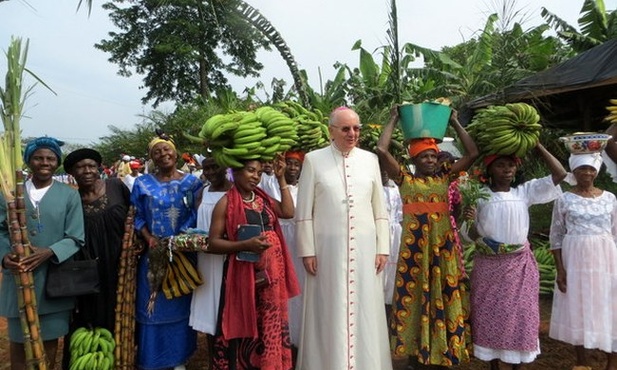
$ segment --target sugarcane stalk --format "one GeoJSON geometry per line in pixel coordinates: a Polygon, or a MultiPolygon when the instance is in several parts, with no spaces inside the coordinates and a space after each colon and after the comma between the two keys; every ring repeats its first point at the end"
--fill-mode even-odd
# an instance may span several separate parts
{"type": "Polygon", "coordinates": [[[135,274],[131,272],[136,268],[136,255],[134,251],[134,217],[135,209],[131,206],[127,214],[123,238],[117,289],[116,294],[117,299],[116,308],[116,318],[114,336],[117,345],[114,352],[116,369],[133,369],[135,362],[134,350],[130,350],[135,347],[134,331],[135,311],[135,297],[133,293],[135,288],[135,274]]]}
{"type": "MultiPolygon", "coordinates": [[[[32,272],[26,272],[22,271],[14,275],[17,292],[17,298],[18,308],[24,341],[24,346],[27,369],[32,369],[47,370],[47,365],[46,356],[42,339],[40,335],[40,326],[34,284],[34,277],[32,272]]],[[[11,240],[11,244],[13,252],[19,259],[26,257],[30,254],[29,243],[27,237],[25,244],[23,238],[24,234],[22,230],[26,227],[20,224],[20,212],[24,213],[23,204],[25,203],[16,201],[21,197],[23,200],[23,177],[20,184],[16,188],[17,196],[14,201],[7,202],[9,226],[11,240]]]]}
{"type": "MultiPolygon", "coordinates": [[[[23,197],[23,178],[22,174],[23,162],[21,150],[21,136],[20,121],[26,99],[32,92],[33,86],[25,87],[23,83],[23,73],[27,73],[44,86],[53,92],[46,84],[26,67],[28,48],[28,40],[22,50],[22,42],[20,38],[12,38],[9,46],[6,52],[7,68],[4,87],[0,86],[0,115],[4,128],[4,132],[0,137],[0,187],[7,205],[12,252],[19,258],[23,258],[29,255],[30,247],[27,235],[24,198],[23,197]],[[17,203],[13,200],[17,197],[17,203]]],[[[47,369],[47,364],[44,348],[40,334],[40,328],[34,284],[33,272],[21,272],[15,275],[18,306],[24,341],[27,369],[47,369]]]]}

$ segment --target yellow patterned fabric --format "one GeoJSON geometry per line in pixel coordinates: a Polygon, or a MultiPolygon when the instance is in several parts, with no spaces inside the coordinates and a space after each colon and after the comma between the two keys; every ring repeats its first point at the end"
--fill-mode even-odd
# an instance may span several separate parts
{"type": "Polygon", "coordinates": [[[469,297],[463,274],[459,267],[459,254],[456,249],[454,234],[450,222],[448,210],[441,205],[448,202],[448,175],[444,174],[427,178],[418,178],[404,171],[399,187],[402,199],[404,205],[418,203],[439,203],[434,207],[422,207],[427,213],[417,213],[417,207],[404,206],[403,231],[395,281],[395,288],[390,326],[391,332],[391,349],[395,357],[415,356],[421,364],[449,366],[469,361],[472,348],[469,321],[469,297]]]}
{"type": "Polygon", "coordinates": [[[167,273],[162,285],[162,290],[166,298],[170,299],[191,293],[196,288],[203,283],[200,274],[182,252],[173,251],[173,259],[169,264],[167,268],[167,273]]]}

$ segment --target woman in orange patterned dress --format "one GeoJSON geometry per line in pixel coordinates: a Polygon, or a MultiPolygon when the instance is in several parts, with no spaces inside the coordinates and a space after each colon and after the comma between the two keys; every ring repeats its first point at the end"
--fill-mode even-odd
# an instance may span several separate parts
{"type": "Polygon", "coordinates": [[[437,157],[439,149],[434,139],[424,138],[410,140],[408,149],[411,162],[416,169],[413,173],[401,166],[389,152],[389,145],[395,124],[398,120],[398,111],[395,107],[378,143],[377,152],[383,167],[399,186],[403,204],[403,233],[399,255],[390,323],[391,335],[391,349],[395,358],[409,358],[410,362],[445,367],[469,361],[471,344],[468,316],[468,294],[460,264],[460,255],[455,240],[455,231],[451,226],[448,199],[449,174],[467,170],[479,154],[476,145],[458,121],[456,110],[451,113],[450,122],[461,140],[466,154],[451,166],[439,167],[437,157]]]}
{"type": "Polygon", "coordinates": [[[288,322],[288,299],[300,293],[291,259],[284,240],[278,217],[291,218],[294,213],[293,201],[284,177],[285,161],[279,156],[274,167],[281,191],[281,202],[274,200],[258,187],[262,170],[261,162],[257,160],[246,161],[243,168],[233,169],[234,185],[216,205],[213,211],[209,235],[210,239],[209,252],[228,254],[225,267],[218,327],[214,346],[213,369],[241,369],[288,370],[293,368],[288,322]],[[238,237],[238,226],[247,224],[259,225],[262,231],[260,235],[244,240],[238,237]],[[253,252],[259,256],[257,262],[247,262],[236,259],[240,252],[253,252]]]}

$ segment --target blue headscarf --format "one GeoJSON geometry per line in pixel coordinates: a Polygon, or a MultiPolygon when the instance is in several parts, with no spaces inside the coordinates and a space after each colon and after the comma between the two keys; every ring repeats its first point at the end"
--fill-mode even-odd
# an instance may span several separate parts
{"type": "Polygon", "coordinates": [[[24,163],[28,164],[34,152],[39,149],[43,148],[50,149],[57,157],[59,164],[61,160],[62,153],[60,148],[64,143],[64,142],[51,137],[40,137],[31,141],[26,145],[23,156],[24,163]]]}

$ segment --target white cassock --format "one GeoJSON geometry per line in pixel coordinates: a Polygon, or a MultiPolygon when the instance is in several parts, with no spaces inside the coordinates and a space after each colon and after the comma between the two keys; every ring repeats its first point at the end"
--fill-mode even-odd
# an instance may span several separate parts
{"type": "MultiPolygon", "coordinates": [[[[195,330],[212,335],[216,334],[222,279],[223,281],[223,271],[226,255],[221,254],[197,253],[198,262],[198,270],[202,277],[204,283],[195,289],[192,296],[189,324],[195,330]]],[[[197,212],[197,228],[208,231],[212,220],[212,212],[216,204],[227,192],[209,192],[209,186],[203,188],[202,199],[197,212]]]]}
{"type": "Polygon", "coordinates": [[[297,370],[340,370],[345,369],[366,370],[388,370],[392,368],[384,303],[382,277],[376,274],[375,261],[377,254],[389,255],[389,226],[378,162],[375,154],[356,148],[352,149],[346,157],[332,145],[309,153],[305,157],[300,178],[296,215],[296,241],[300,257],[317,256],[317,276],[307,274],[304,286],[303,319],[297,366],[297,370]]]}

